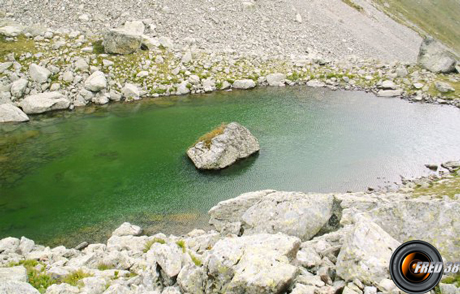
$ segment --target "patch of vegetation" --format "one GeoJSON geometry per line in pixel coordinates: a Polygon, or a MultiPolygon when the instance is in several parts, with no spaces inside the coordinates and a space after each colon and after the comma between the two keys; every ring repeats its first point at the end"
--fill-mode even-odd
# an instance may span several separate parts
{"type": "Polygon", "coordinates": [[[453,284],[457,287],[460,287],[460,274],[457,274],[453,276],[449,276],[445,278],[441,281],[441,283],[448,284],[453,284]]]}
{"type": "Polygon", "coordinates": [[[222,123],[220,126],[202,136],[196,141],[194,145],[195,145],[200,142],[203,142],[207,148],[210,148],[212,141],[213,138],[223,133],[227,125],[226,123],[222,123]]]}
{"type": "Polygon", "coordinates": [[[398,22],[411,28],[423,36],[427,34],[432,36],[438,39],[446,45],[450,47],[460,55],[460,39],[458,35],[458,15],[460,15],[460,6],[457,1],[446,0],[430,1],[408,0],[375,0],[382,10],[398,22]]]}
{"type": "Polygon", "coordinates": [[[85,278],[93,276],[91,274],[85,273],[85,272],[81,270],[78,270],[70,274],[63,278],[61,282],[69,284],[73,286],[77,286],[78,281],[79,281],[85,278]]]}
{"type": "Polygon", "coordinates": [[[189,251],[189,255],[196,266],[198,266],[198,267],[202,265],[202,261],[190,252],[189,251]]]}
{"type": "Polygon", "coordinates": [[[184,240],[180,240],[175,243],[182,249],[183,253],[187,252],[186,251],[185,241],[184,240]]]}
{"type": "Polygon", "coordinates": [[[457,194],[460,194],[460,175],[456,175],[451,179],[447,180],[443,179],[433,182],[428,188],[416,187],[414,190],[413,195],[417,197],[420,196],[433,196],[441,198],[445,196],[452,198],[457,194]]]}
{"type": "Polygon", "coordinates": [[[146,253],[149,251],[153,244],[157,243],[164,244],[167,242],[163,239],[159,238],[155,238],[151,240],[146,243],[144,248],[143,252],[146,253]]]}
{"type": "Polygon", "coordinates": [[[37,261],[35,260],[24,260],[16,263],[10,263],[9,265],[10,267],[19,266],[24,266],[26,269],[28,278],[28,282],[41,293],[45,293],[47,288],[52,285],[57,283],[58,281],[55,280],[49,275],[44,272],[45,266],[37,261]],[[37,266],[41,265],[41,268],[37,267],[37,266]]]}
{"type": "Polygon", "coordinates": [[[343,0],[341,1],[353,8],[360,12],[363,12],[364,11],[363,7],[355,3],[351,0],[343,0]]]}
{"type": "Polygon", "coordinates": [[[11,53],[14,53],[17,58],[24,53],[29,53],[33,54],[37,52],[37,50],[35,47],[35,43],[33,40],[22,35],[17,37],[17,41],[7,41],[4,36],[0,36],[0,62],[4,61],[6,56],[11,53]]]}
{"type": "Polygon", "coordinates": [[[100,40],[92,42],[93,49],[93,53],[98,54],[103,54],[105,53],[104,46],[102,44],[102,40],[100,40]]]}
{"type": "Polygon", "coordinates": [[[108,270],[112,268],[110,265],[103,263],[99,263],[97,267],[99,269],[97,270],[103,271],[108,270]]]}

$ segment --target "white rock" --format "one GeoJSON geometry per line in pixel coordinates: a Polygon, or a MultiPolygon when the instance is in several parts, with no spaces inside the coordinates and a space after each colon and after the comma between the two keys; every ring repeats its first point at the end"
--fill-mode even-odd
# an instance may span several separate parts
{"type": "Polygon", "coordinates": [[[296,20],[298,23],[302,23],[302,17],[298,12],[296,15],[296,20]]]}
{"type": "Polygon", "coordinates": [[[35,245],[35,243],[34,241],[29,239],[25,237],[22,237],[20,241],[19,250],[23,255],[26,255],[31,252],[35,245]]]}
{"type": "Polygon", "coordinates": [[[403,92],[401,89],[397,89],[399,90],[380,90],[377,94],[378,97],[394,97],[401,96],[403,92]]]}
{"type": "Polygon", "coordinates": [[[117,284],[112,284],[107,290],[102,293],[105,294],[129,294],[133,292],[130,292],[129,288],[123,285],[117,284]]]}
{"type": "Polygon", "coordinates": [[[187,81],[183,81],[185,82],[180,83],[178,87],[177,88],[177,94],[182,95],[188,94],[190,93],[190,89],[188,88],[188,84],[189,85],[187,81]]]}
{"type": "Polygon", "coordinates": [[[182,266],[182,254],[179,248],[176,244],[168,244],[154,243],[151,247],[149,251],[153,253],[155,260],[167,275],[172,278],[177,276],[181,270],[182,266]]]}
{"type": "Polygon", "coordinates": [[[365,284],[378,284],[382,279],[390,277],[389,272],[389,262],[394,251],[400,244],[397,240],[393,239],[389,234],[373,222],[366,218],[358,218],[353,229],[347,234],[343,245],[337,258],[337,275],[347,282],[357,278],[365,284]]]}
{"type": "Polygon", "coordinates": [[[78,287],[72,286],[68,284],[54,284],[47,288],[46,294],[76,294],[80,293],[80,289],[78,287]]]}
{"type": "Polygon", "coordinates": [[[290,237],[282,234],[273,235],[265,234],[246,236],[238,238],[229,237],[218,241],[212,249],[205,255],[205,264],[208,269],[207,274],[215,279],[208,281],[216,289],[225,289],[229,293],[280,293],[291,285],[298,271],[297,267],[290,264],[290,262],[295,256],[300,245],[300,240],[294,237],[290,237]]]}
{"type": "Polygon", "coordinates": [[[5,281],[0,283],[0,293],[9,294],[40,294],[40,292],[29,284],[24,282],[12,281],[5,281]]]}
{"type": "Polygon", "coordinates": [[[59,92],[49,92],[41,94],[33,95],[27,97],[20,102],[20,106],[26,114],[37,114],[49,111],[56,110],[66,109],[70,106],[70,101],[66,98],[59,92]]]}
{"type": "Polygon", "coordinates": [[[87,71],[89,68],[89,66],[85,59],[81,58],[78,58],[75,63],[75,69],[81,71],[87,71]]]}
{"type": "Polygon", "coordinates": [[[128,222],[125,222],[112,233],[112,236],[137,236],[141,235],[142,231],[142,230],[139,226],[133,225],[128,222]]]}
{"type": "Polygon", "coordinates": [[[144,34],[145,26],[143,22],[141,21],[127,21],[124,25],[124,30],[130,33],[140,35],[144,34]]]}
{"type": "Polygon", "coordinates": [[[311,80],[307,82],[307,86],[317,88],[321,87],[325,87],[325,83],[321,81],[317,80],[311,80]]]}
{"type": "Polygon", "coordinates": [[[1,239],[0,242],[0,254],[13,253],[15,253],[18,249],[20,242],[20,240],[16,238],[10,237],[6,237],[8,238],[1,239]]]}
{"type": "Polygon", "coordinates": [[[158,41],[162,47],[169,49],[173,49],[174,45],[172,40],[170,38],[162,36],[162,37],[159,38],[158,41]]]}
{"type": "Polygon", "coordinates": [[[24,95],[26,88],[27,90],[28,80],[26,79],[19,79],[15,81],[14,81],[11,86],[11,93],[13,97],[20,98],[24,95]]]}
{"type": "Polygon", "coordinates": [[[32,80],[37,82],[40,83],[45,83],[50,75],[51,75],[51,72],[47,69],[43,67],[36,64],[31,64],[29,67],[29,76],[30,74],[32,80]]]}
{"type": "Polygon", "coordinates": [[[24,266],[16,266],[14,267],[10,267],[4,268],[0,267],[0,285],[2,282],[9,281],[27,282],[27,272],[24,266]]]}
{"type": "Polygon", "coordinates": [[[395,90],[396,88],[396,84],[392,81],[390,80],[386,80],[382,82],[382,83],[379,87],[380,89],[391,90],[395,90]]]}
{"type": "Polygon", "coordinates": [[[256,85],[254,81],[250,79],[245,79],[243,80],[238,80],[234,81],[233,85],[233,88],[238,89],[247,89],[254,88],[256,85]]]}
{"type": "Polygon", "coordinates": [[[181,62],[185,64],[186,64],[192,61],[192,52],[189,50],[188,49],[182,58],[181,62]]]}
{"type": "Polygon", "coordinates": [[[280,86],[284,85],[284,82],[287,76],[281,73],[274,73],[276,74],[271,74],[267,75],[267,81],[270,86],[280,86]]]}
{"type": "Polygon", "coordinates": [[[124,96],[126,100],[139,100],[140,98],[140,93],[138,88],[136,85],[128,83],[126,83],[122,90],[123,98],[124,96]]]}
{"type": "Polygon", "coordinates": [[[202,267],[198,267],[193,264],[188,264],[183,267],[180,272],[177,278],[177,282],[183,292],[187,293],[202,294],[204,293],[204,288],[206,276],[204,269],[202,267]]]}
{"type": "MultiPolygon", "coordinates": [[[[29,120],[28,116],[20,109],[17,107],[11,104],[6,103],[4,104],[0,104],[0,123],[17,122],[24,122],[29,120]]],[[[1,241],[0,242],[0,253],[2,249],[1,241]]]]}
{"type": "Polygon", "coordinates": [[[107,80],[104,73],[100,71],[95,72],[89,76],[85,82],[85,88],[93,92],[98,92],[106,88],[107,88],[107,80]]]}
{"type": "Polygon", "coordinates": [[[106,289],[106,282],[103,278],[93,277],[88,277],[79,281],[78,283],[84,285],[81,289],[84,293],[89,294],[102,294],[106,289]]]}
{"type": "Polygon", "coordinates": [[[187,154],[198,169],[222,169],[232,164],[238,160],[248,157],[254,153],[259,151],[260,147],[257,139],[252,135],[248,129],[235,122],[232,122],[224,127],[221,133],[212,138],[209,146],[206,145],[207,143],[201,141],[192,147],[188,149],[187,154]]]}

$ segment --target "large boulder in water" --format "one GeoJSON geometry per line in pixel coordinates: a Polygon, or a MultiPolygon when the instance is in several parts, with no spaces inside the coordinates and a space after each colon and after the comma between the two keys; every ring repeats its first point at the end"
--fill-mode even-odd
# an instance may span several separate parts
{"type": "Polygon", "coordinates": [[[200,138],[194,146],[188,149],[187,154],[198,169],[204,169],[211,170],[222,169],[232,164],[240,159],[248,157],[254,153],[258,152],[260,148],[258,140],[253,136],[247,128],[235,122],[226,125],[222,125],[218,128],[200,138]]]}
{"type": "Polygon", "coordinates": [[[418,64],[422,67],[432,72],[437,73],[449,73],[455,71],[456,61],[456,56],[445,48],[444,46],[437,41],[431,37],[427,37],[422,43],[418,57],[418,64]]]}

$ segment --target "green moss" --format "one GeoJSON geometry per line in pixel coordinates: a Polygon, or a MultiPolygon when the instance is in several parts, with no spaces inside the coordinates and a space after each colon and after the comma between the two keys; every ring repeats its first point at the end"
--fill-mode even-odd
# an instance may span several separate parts
{"type": "Polygon", "coordinates": [[[13,53],[15,54],[15,57],[19,57],[24,53],[30,53],[34,54],[38,51],[35,47],[35,42],[32,40],[22,35],[17,37],[17,41],[10,42],[5,40],[7,39],[3,36],[0,36],[0,62],[3,62],[8,54],[13,53]]]}
{"type": "Polygon", "coordinates": [[[108,270],[112,268],[110,265],[103,263],[99,263],[97,267],[99,269],[97,270],[103,271],[108,270]]]}
{"type": "Polygon", "coordinates": [[[104,54],[105,52],[104,47],[102,43],[102,40],[100,40],[92,42],[93,49],[93,53],[98,54],[104,54]]]}
{"type": "Polygon", "coordinates": [[[155,238],[152,240],[148,241],[145,245],[144,249],[144,253],[148,252],[152,246],[152,245],[156,243],[164,244],[167,242],[163,239],[159,238],[155,238]]]}
{"type": "Polygon", "coordinates": [[[202,265],[202,261],[191,253],[190,251],[189,254],[189,255],[196,266],[200,266],[202,265]]]}
{"type": "Polygon", "coordinates": [[[77,286],[77,283],[81,280],[88,277],[90,277],[93,275],[84,272],[83,270],[78,270],[70,274],[63,278],[61,282],[64,283],[66,283],[73,286],[77,286]]]}
{"type": "Polygon", "coordinates": [[[180,240],[175,243],[182,249],[183,253],[187,252],[186,251],[185,241],[184,240],[180,240]]]}
{"type": "Polygon", "coordinates": [[[460,287],[460,274],[457,274],[457,275],[445,277],[442,281],[442,283],[447,284],[453,284],[457,287],[460,287]]]}
{"type": "Polygon", "coordinates": [[[221,125],[209,132],[202,136],[196,141],[194,145],[195,145],[200,142],[203,142],[207,148],[210,148],[212,141],[213,138],[223,133],[227,125],[226,123],[221,123],[221,125]]]}
{"type": "Polygon", "coordinates": [[[363,7],[362,7],[359,5],[355,3],[351,0],[343,0],[341,1],[353,8],[360,12],[363,12],[364,11],[363,7]]]}

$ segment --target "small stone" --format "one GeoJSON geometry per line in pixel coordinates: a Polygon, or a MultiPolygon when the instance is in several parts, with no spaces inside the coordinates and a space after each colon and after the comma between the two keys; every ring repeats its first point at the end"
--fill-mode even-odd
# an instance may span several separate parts
{"type": "Polygon", "coordinates": [[[32,80],[37,82],[40,83],[45,83],[50,75],[51,75],[51,72],[47,69],[43,67],[36,64],[31,64],[29,68],[29,76],[30,74],[32,80]]]}
{"type": "Polygon", "coordinates": [[[21,98],[24,94],[28,84],[28,80],[24,79],[19,79],[12,83],[11,88],[11,93],[13,97],[17,98],[21,98]]]}
{"type": "Polygon", "coordinates": [[[238,89],[250,89],[255,87],[256,85],[254,81],[250,79],[245,79],[243,80],[238,80],[234,81],[233,86],[233,88],[238,89]]]}
{"type": "Polygon", "coordinates": [[[128,222],[125,222],[112,233],[112,236],[138,236],[142,234],[142,230],[139,226],[133,225],[128,222]]]}
{"type": "Polygon", "coordinates": [[[100,71],[97,71],[92,74],[88,78],[85,82],[85,88],[93,92],[98,92],[106,88],[107,86],[107,81],[104,73],[100,71]]]}
{"type": "Polygon", "coordinates": [[[128,83],[126,83],[122,90],[122,93],[126,100],[138,100],[140,99],[140,95],[138,87],[136,85],[128,83]]]}
{"type": "Polygon", "coordinates": [[[435,86],[438,91],[442,93],[456,92],[455,91],[455,90],[450,84],[442,82],[435,82],[435,86]]]}

